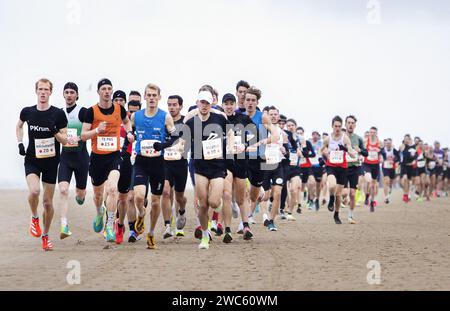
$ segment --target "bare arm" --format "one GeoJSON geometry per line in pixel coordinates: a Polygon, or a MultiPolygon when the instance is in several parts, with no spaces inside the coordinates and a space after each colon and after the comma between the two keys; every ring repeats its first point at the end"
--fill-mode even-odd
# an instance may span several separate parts
{"type": "Polygon", "coordinates": [[[356,157],[358,154],[352,147],[351,141],[350,140],[348,136],[344,136],[344,142],[346,149],[347,147],[348,152],[352,158],[356,157]]]}
{"type": "Polygon", "coordinates": [[[92,124],[88,123],[83,123],[82,129],[81,136],[82,141],[86,141],[93,138],[93,137],[97,135],[97,133],[96,129],[90,129],[92,128],[92,124]]]}
{"type": "Polygon", "coordinates": [[[16,136],[18,144],[23,143],[23,137],[24,133],[23,129],[24,123],[22,120],[19,120],[16,126],[16,136]]]}
{"type": "Polygon", "coordinates": [[[66,145],[67,143],[67,127],[60,129],[59,132],[54,135],[54,136],[58,142],[60,142],[62,145],[66,145]]]}

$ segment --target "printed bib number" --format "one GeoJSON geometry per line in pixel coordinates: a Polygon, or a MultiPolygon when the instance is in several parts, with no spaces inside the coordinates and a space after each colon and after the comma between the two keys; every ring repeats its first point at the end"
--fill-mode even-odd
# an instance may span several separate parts
{"type": "Polygon", "coordinates": [[[242,143],[242,137],[240,136],[234,136],[233,141],[233,149],[231,150],[230,151],[227,144],[227,154],[237,154],[241,153],[238,151],[244,150],[244,146],[242,143]]]}
{"type": "Polygon", "coordinates": [[[291,152],[290,155],[290,165],[293,166],[297,166],[298,164],[299,158],[297,154],[298,153],[295,153],[291,152]]]}
{"type": "Polygon", "coordinates": [[[109,137],[101,136],[97,136],[97,146],[98,150],[103,151],[111,151],[113,152],[118,150],[117,147],[117,138],[115,137],[109,137]]]}
{"type": "Polygon", "coordinates": [[[377,161],[379,159],[378,152],[374,151],[368,151],[368,155],[367,159],[370,161],[377,161]]]}
{"type": "Polygon", "coordinates": [[[434,161],[430,161],[428,166],[430,170],[433,170],[436,166],[436,162],[434,161]]]}
{"type": "MultiPolygon", "coordinates": [[[[68,140],[70,140],[77,137],[77,129],[69,128],[67,128],[67,136],[68,140]]],[[[78,147],[78,142],[74,144],[70,144],[68,143],[64,146],[67,147],[78,147]]]]}
{"type": "Polygon", "coordinates": [[[35,139],[35,150],[36,158],[44,158],[55,157],[56,153],[55,144],[55,139],[53,136],[52,138],[44,139],[35,139]]]}
{"type": "Polygon", "coordinates": [[[204,159],[207,160],[219,159],[223,157],[223,150],[222,141],[219,137],[215,139],[207,140],[202,142],[203,151],[204,159]]]}
{"type": "Polygon", "coordinates": [[[330,152],[330,163],[333,164],[343,164],[344,162],[344,151],[340,150],[335,150],[330,152]]]}
{"type": "Polygon", "coordinates": [[[144,140],[142,141],[141,142],[141,155],[145,157],[157,157],[161,156],[161,151],[156,151],[153,146],[154,144],[155,143],[160,141],[154,140],[144,140]]]}
{"type": "Polygon", "coordinates": [[[392,161],[388,160],[384,162],[384,168],[387,169],[391,169],[393,168],[393,164],[394,164],[392,161]]]}
{"type": "Polygon", "coordinates": [[[420,168],[426,167],[425,166],[425,161],[418,161],[417,163],[417,167],[420,168]]]}
{"type": "Polygon", "coordinates": [[[280,162],[281,160],[279,147],[277,144],[273,145],[268,144],[266,147],[265,153],[266,161],[267,164],[276,164],[280,162]]]}
{"type": "Polygon", "coordinates": [[[164,159],[168,161],[175,161],[180,160],[182,156],[179,150],[180,150],[180,144],[178,144],[176,145],[165,149],[164,155],[164,159]]]}

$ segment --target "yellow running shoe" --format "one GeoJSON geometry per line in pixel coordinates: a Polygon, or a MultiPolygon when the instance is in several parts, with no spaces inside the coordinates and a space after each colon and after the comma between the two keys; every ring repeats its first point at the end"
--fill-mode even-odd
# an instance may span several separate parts
{"type": "Polygon", "coordinates": [[[150,249],[157,249],[157,245],[154,237],[149,234],[147,236],[147,248],[150,249]]]}
{"type": "Polygon", "coordinates": [[[200,249],[209,249],[209,237],[202,237],[201,242],[198,247],[200,249]]]}
{"type": "Polygon", "coordinates": [[[143,234],[145,230],[145,215],[141,217],[141,216],[138,215],[137,219],[135,223],[135,230],[138,235],[143,234]]]}
{"type": "Polygon", "coordinates": [[[70,230],[68,225],[64,226],[61,226],[60,231],[60,238],[61,240],[66,238],[72,235],[71,231],[70,230]]]}
{"type": "Polygon", "coordinates": [[[357,223],[354,219],[350,217],[349,219],[348,217],[348,223],[351,224],[357,224],[357,223]]]}

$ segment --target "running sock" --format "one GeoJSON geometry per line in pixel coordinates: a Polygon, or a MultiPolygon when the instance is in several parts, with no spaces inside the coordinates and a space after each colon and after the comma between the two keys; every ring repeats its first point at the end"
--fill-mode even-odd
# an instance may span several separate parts
{"type": "Polygon", "coordinates": [[[349,209],[348,216],[348,218],[353,218],[353,210],[349,209]]]}
{"type": "Polygon", "coordinates": [[[61,220],[61,224],[63,227],[67,226],[67,218],[63,218],[62,216],[61,220]]]}
{"type": "Polygon", "coordinates": [[[154,236],[154,230],[150,229],[149,231],[149,235],[152,236],[154,236]]]}
{"type": "Polygon", "coordinates": [[[226,233],[231,233],[231,228],[230,227],[226,227],[225,230],[226,233]]]}
{"type": "Polygon", "coordinates": [[[336,212],[335,210],[334,214],[334,218],[339,218],[339,212],[336,212]]]}
{"type": "Polygon", "coordinates": [[[32,215],[32,218],[35,219],[39,219],[39,216],[37,215],[32,215]]]}
{"type": "Polygon", "coordinates": [[[246,228],[244,227],[249,227],[249,223],[247,222],[243,222],[243,227],[246,228]]]}
{"type": "Polygon", "coordinates": [[[129,222],[129,227],[130,231],[134,231],[135,229],[135,221],[131,222],[129,222]]]}
{"type": "Polygon", "coordinates": [[[166,220],[168,221],[164,221],[165,225],[166,226],[170,226],[170,220],[166,220]]]}
{"type": "Polygon", "coordinates": [[[107,214],[107,226],[113,227],[111,226],[113,226],[114,220],[115,212],[112,211],[108,211],[107,214]]]}
{"type": "Polygon", "coordinates": [[[97,213],[97,215],[101,215],[103,205],[99,207],[96,207],[97,213]]]}
{"type": "Polygon", "coordinates": [[[202,230],[202,237],[205,238],[209,238],[209,235],[208,230],[204,230],[203,232],[202,230]]]}
{"type": "Polygon", "coordinates": [[[179,211],[179,215],[184,215],[185,213],[185,209],[180,209],[179,211]]]}

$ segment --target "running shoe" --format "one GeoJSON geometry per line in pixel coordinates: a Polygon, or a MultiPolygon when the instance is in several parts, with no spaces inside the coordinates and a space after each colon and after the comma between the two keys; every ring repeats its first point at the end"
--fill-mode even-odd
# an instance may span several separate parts
{"type": "Polygon", "coordinates": [[[334,220],[336,224],[342,224],[341,220],[340,219],[338,214],[336,212],[334,215],[334,220]]]}
{"type": "Polygon", "coordinates": [[[289,221],[296,221],[296,218],[291,214],[287,214],[286,219],[289,221]]]}
{"type": "Polygon", "coordinates": [[[367,207],[369,204],[369,200],[370,196],[368,195],[367,194],[364,202],[364,203],[367,207]]]}
{"type": "Polygon", "coordinates": [[[104,219],[103,219],[106,210],[104,206],[103,205],[100,209],[100,213],[95,216],[93,223],[93,228],[96,233],[100,233],[102,231],[104,224],[104,219]]]}
{"type": "Polygon", "coordinates": [[[176,228],[177,230],[181,230],[184,229],[186,222],[186,215],[184,214],[182,215],[178,215],[176,219],[176,228]]]}
{"type": "Polygon", "coordinates": [[[296,213],[297,212],[299,214],[303,213],[302,212],[301,208],[301,204],[299,203],[297,207],[296,213]]]}
{"type": "Polygon", "coordinates": [[[268,226],[269,222],[270,222],[267,214],[265,212],[263,215],[263,224],[266,228],[268,226]]]}
{"type": "Polygon", "coordinates": [[[184,230],[180,229],[182,230],[176,229],[176,237],[184,237],[185,235],[184,230]]]}
{"type": "Polygon", "coordinates": [[[208,229],[213,232],[217,233],[217,227],[218,225],[216,220],[212,220],[210,223],[209,227],[208,229]]]}
{"type": "Polygon", "coordinates": [[[75,199],[76,201],[79,205],[83,205],[85,201],[85,198],[82,199],[77,197],[76,195],[75,199]]]}
{"type": "Polygon", "coordinates": [[[42,247],[44,251],[52,251],[53,249],[53,245],[51,241],[49,239],[48,235],[44,235],[46,236],[42,236],[42,247]]]}
{"type": "Polygon", "coordinates": [[[165,230],[163,235],[163,239],[165,239],[169,238],[173,236],[173,234],[171,230],[170,225],[166,225],[165,230]]]}
{"type": "Polygon", "coordinates": [[[385,204],[389,204],[390,202],[389,198],[386,198],[384,202],[385,204]]]}
{"type": "Polygon", "coordinates": [[[141,216],[138,215],[137,219],[135,223],[135,232],[139,235],[144,233],[145,229],[145,215],[141,217],[141,216]]]}
{"type": "Polygon", "coordinates": [[[242,221],[239,223],[239,225],[236,233],[239,234],[243,234],[243,229],[244,229],[242,221]]]}
{"type": "Polygon", "coordinates": [[[201,242],[198,247],[200,249],[209,249],[209,241],[208,237],[202,237],[201,242]]]}
{"type": "Polygon", "coordinates": [[[308,210],[312,210],[314,206],[314,204],[312,200],[308,200],[307,206],[308,204],[308,210]]]}
{"type": "Polygon", "coordinates": [[[123,241],[124,230],[124,226],[119,226],[119,221],[117,218],[116,221],[114,223],[114,228],[116,236],[115,243],[116,241],[116,244],[120,245],[123,241]]]}
{"type": "Polygon", "coordinates": [[[64,226],[62,225],[60,228],[60,238],[61,240],[66,238],[72,235],[72,234],[70,230],[68,225],[64,226]]]}
{"type": "Polygon", "coordinates": [[[216,236],[221,236],[224,232],[223,227],[221,223],[218,223],[217,226],[216,236]]]}
{"type": "Polygon", "coordinates": [[[196,228],[194,234],[195,238],[197,239],[201,239],[202,237],[202,228],[203,227],[199,226],[197,227],[196,228]]]}
{"type": "Polygon", "coordinates": [[[351,224],[356,224],[357,222],[352,218],[354,217],[349,217],[348,219],[348,223],[351,224]]]}
{"type": "Polygon", "coordinates": [[[236,202],[232,202],[231,206],[232,208],[232,217],[234,218],[238,218],[239,216],[239,208],[236,202]]]}
{"type": "Polygon", "coordinates": [[[408,200],[408,195],[404,194],[402,200],[404,201],[402,202],[408,203],[409,199],[408,200]]]}
{"type": "Polygon", "coordinates": [[[147,234],[147,249],[157,249],[157,245],[154,237],[149,234],[147,234]]]}
{"type": "Polygon", "coordinates": [[[370,211],[372,214],[375,210],[375,202],[371,200],[370,203],[370,211]]]}
{"type": "Polygon", "coordinates": [[[106,235],[105,240],[106,238],[106,242],[115,242],[116,236],[112,226],[107,226],[105,231],[106,235]]]}
{"type": "Polygon", "coordinates": [[[230,233],[226,232],[223,238],[223,243],[224,243],[228,244],[232,242],[233,239],[230,233]]]}
{"type": "Polygon", "coordinates": [[[327,202],[326,199],[322,199],[322,205],[326,205],[327,202]]]}
{"type": "Polygon", "coordinates": [[[335,198],[334,196],[330,196],[330,199],[328,203],[328,210],[331,212],[333,212],[335,207],[334,206],[335,198]]]}
{"type": "Polygon", "coordinates": [[[129,237],[128,242],[130,243],[134,243],[139,240],[138,236],[134,230],[131,230],[129,234],[129,237]]]}
{"type": "Polygon", "coordinates": [[[315,208],[316,212],[318,212],[320,208],[320,206],[319,199],[316,199],[315,202],[315,208]]]}
{"type": "Polygon", "coordinates": [[[33,236],[38,238],[41,237],[42,233],[42,231],[39,224],[39,218],[36,218],[32,217],[29,229],[30,234],[33,236]]]}
{"type": "Polygon", "coordinates": [[[253,238],[253,234],[250,229],[249,227],[245,227],[244,230],[243,239],[247,241],[252,239],[253,238]]]}
{"type": "Polygon", "coordinates": [[[421,203],[424,202],[424,198],[421,196],[420,195],[417,199],[417,202],[421,203]]]}
{"type": "Polygon", "coordinates": [[[269,231],[277,231],[277,228],[273,222],[269,222],[268,226],[267,227],[269,231]]]}
{"type": "Polygon", "coordinates": [[[286,215],[284,211],[285,210],[280,210],[280,219],[285,220],[287,219],[286,215]]]}

